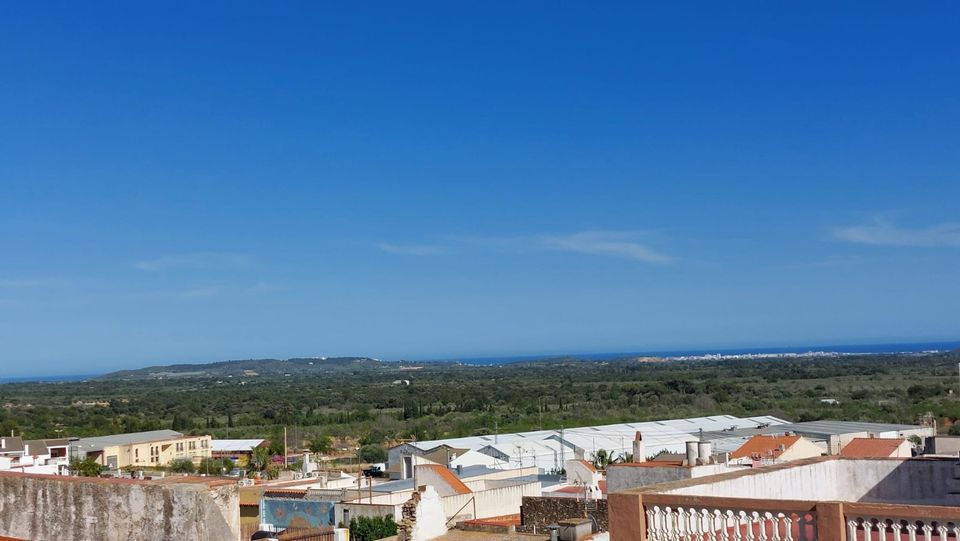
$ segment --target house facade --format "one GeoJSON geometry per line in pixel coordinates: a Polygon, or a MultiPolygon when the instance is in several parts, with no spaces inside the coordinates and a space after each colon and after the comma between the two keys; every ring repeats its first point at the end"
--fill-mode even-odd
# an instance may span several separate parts
{"type": "Polygon", "coordinates": [[[207,435],[195,436],[188,436],[172,430],[153,431],[79,439],[73,446],[73,452],[82,457],[92,458],[98,463],[110,469],[118,469],[128,467],[140,467],[145,468],[165,466],[175,460],[187,459],[197,464],[204,458],[212,456],[211,436],[207,435]]]}

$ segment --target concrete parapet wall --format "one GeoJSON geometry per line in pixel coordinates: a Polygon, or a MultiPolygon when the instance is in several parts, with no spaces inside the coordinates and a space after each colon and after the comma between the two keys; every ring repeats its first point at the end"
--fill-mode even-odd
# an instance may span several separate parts
{"type": "Polygon", "coordinates": [[[36,541],[121,541],[187,539],[201,541],[234,541],[240,539],[239,501],[238,488],[234,483],[160,483],[34,475],[0,474],[0,535],[36,541]]]}
{"type": "Polygon", "coordinates": [[[757,468],[745,474],[725,475],[662,485],[650,488],[661,494],[776,500],[792,499],[797,500],[893,503],[948,503],[948,483],[953,479],[956,460],[920,459],[847,459],[832,457],[827,460],[816,459],[777,466],[757,468]]]}
{"type": "Polygon", "coordinates": [[[470,519],[478,519],[508,515],[518,513],[524,496],[538,496],[542,493],[539,481],[508,486],[466,494],[443,497],[443,503],[444,511],[448,519],[457,517],[461,520],[470,519]]]}
{"type": "MultiPolygon", "coordinates": [[[[380,504],[374,504],[350,502],[340,502],[335,505],[336,526],[343,522],[347,526],[350,519],[361,517],[375,518],[380,517],[392,516],[395,521],[399,522],[401,518],[401,513],[402,505],[380,504]],[[348,517],[345,521],[344,512],[347,512],[348,517]]],[[[406,499],[410,499],[410,493],[406,493],[406,499]]]]}

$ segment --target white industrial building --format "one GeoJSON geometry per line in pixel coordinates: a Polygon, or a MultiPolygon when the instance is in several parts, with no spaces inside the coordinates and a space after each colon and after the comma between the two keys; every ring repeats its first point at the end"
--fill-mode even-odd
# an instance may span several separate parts
{"type": "Polygon", "coordinates": [[[846,443],[856,437],[892,438],[925,437],[936,435],[934,427],[848,421],[817,421],[793,423],[773,416],[737,417],[726,414],[706,417],[625,423],[597,426],[408,442],[390,449],[388,460],[391,479],[405,479],[410,477],[414,465],[441,464],[451,467],[485,466],[490,468],[507,469],[537,466],[543,473],[559,472],[567,459],[592,460],[601,449],[615,460],[633,452],[632,445],[637,432],[641,432],[646,455],[650,457],[662,453],[685,453],[686,441],[712,441],[714,452],[720,454],[732,452],[756,434],[790,434],[802,436],[818,445],[825,454],[837,454],[846,443]]]}
{"type": "MultiPolygon", "coordinates": [[[[602,449],[615,458],[632,452],[632,443],[637,432],[642,432],[647,454],[653,455],[663,452],[684,453],[686,441],[697,441],[701,433],[720,432],[746,429],[759,430],[789,423],[784,420],[769,416],[739,418],[728,414],[707,417],[626,423],[598,426],[467,437],[438,440],[408,442],[390,449],[389,464],[424,464],[429,454],[435,463],[447,462],[450,467],[480,465],[503,469],[535,466],[544,472],[558,472],[567,459],[591,459],[602,449]],[[439,455],[447,460],[436,460],[439,455]]],[[[392,473],[392,477],[404,479],[410,476],[411,467],[398,467],[392,473]]]]}

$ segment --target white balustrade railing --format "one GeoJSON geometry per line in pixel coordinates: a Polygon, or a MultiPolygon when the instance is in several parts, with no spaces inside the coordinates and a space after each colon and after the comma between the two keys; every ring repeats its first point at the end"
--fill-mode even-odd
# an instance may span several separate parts
{"type": "Polygon", "coordinates": [[[906,519],[862,516],[853,516],[846,514],[847,540],[880,541],[943,541],[960,539],[960,522],[930,519],[920,519],[910,518],[906,519]]]}
{"type": "Polygon", "coordinates": [[[653,504],[645,506],[646,522],[646,540],[652,541],[814,541],[816,537],[815,516],[810,512],[790,512],[690,507],[653,504]]]}

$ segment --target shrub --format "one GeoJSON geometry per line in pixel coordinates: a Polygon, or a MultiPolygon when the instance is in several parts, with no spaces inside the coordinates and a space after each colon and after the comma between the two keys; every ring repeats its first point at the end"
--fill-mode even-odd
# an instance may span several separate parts
{"type": "Polygon", "coordinates": [[[236,467],[235,463],[230,458],[203,458],[197,471],[205,474],[218,475],[222,473],[228,473],[236,467]]]}
{"type": "Polygon", "coordinates": [[[381,446],[373,444],[367,444],[369,445],[364,445],[360,448],[359,453],[360,460],[367,463],[375,463],[387,461],[387,453],[381,446]]]}
{"type": "Polygon", "coordinates": [[[169,467],[169,471],[176,473],[193,473],[196,471],[194,463],[191,459],[175,459],[170,462],[169,467]]]}
{"type": "Polygon", "coordinates": [[[357,541],[374,541],[393,536],[397,534],[397,525],[390,514],[385,517],[359,517],[351,519],[350,524],[350,532],[353,538],[357,541]]]}
{"type": "Polygon", "coordinates": [[[70,461],[70,471],[75,475],[83,477],[98,477],[103,470],[103,466],[97,462],[92,458],[88,457],[83,459],[75,458],[70,461]]]}

